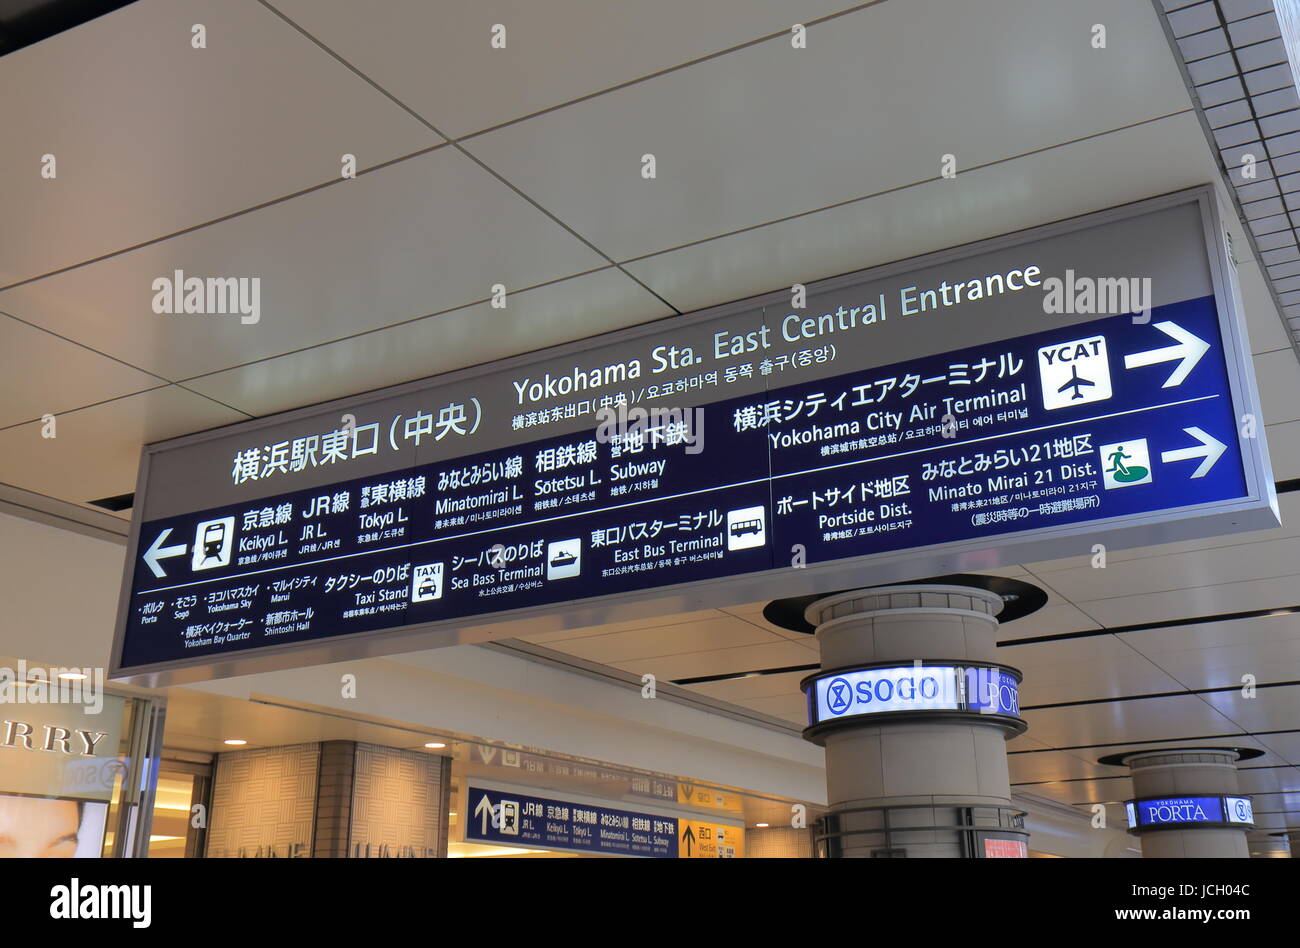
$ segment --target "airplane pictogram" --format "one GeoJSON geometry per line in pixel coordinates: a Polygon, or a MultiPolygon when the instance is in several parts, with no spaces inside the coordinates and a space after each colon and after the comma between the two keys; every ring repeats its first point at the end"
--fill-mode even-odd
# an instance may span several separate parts
{"type": "Polygon", "coordinates": [[[1084,397],[1081,391],[1082,387],[1091,387],[1095,385],[1094,382],[1083,378],[1078,375],[1077,366],[1071,365],[1072,377],[1057,389],[1058,394],[1064,392],[1068,389],[1073,389],[1071,400],[1080,399],[1084,397]]]}

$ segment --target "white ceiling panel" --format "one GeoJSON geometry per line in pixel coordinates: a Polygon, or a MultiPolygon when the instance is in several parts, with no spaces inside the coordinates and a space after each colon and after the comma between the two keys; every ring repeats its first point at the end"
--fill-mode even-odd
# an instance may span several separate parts
{"type": "Polygon", "coordinates": [[[608,269],[509,295],[505,311],[483,303],[190,380],[186,386],[254,414],[261,415],[361,392],[551,346],[672,314],[672,310],[616,268],[608,269]]]}
{"type": "MultiPolygon", "coordinates": [[[[626,269],[680,309],[693,309],[725,302],[797,282],[803,283],[997,235],[1210,181],[1217,170],[1204,151],[1200,127],[1194,115],[1184,114],[1025,156],[1007,163],[961,172],[950,181],[931,181],[827,210],[666,252],[627,264],[626,269]],[[1097,175],[1095,169],[1121,161],[1127,169],[1122,179],[1097,175]]],[[[846,199],[872,192],[864,188],[845,194],[846,199]]]]}
{"type": "Polygon", "coordinates": [[[1167,653],[1174,653],[1189,649],[1213,649],[1245,645],[1253,647],[1267,647],[1274,644],[1290,644],[1300,639],[1300,614],[1285,614],[1230,621],[1202,623],[1142,630],[1125,633],[1122,638],[1137,651],[1158,662],[1163,662],[1167,653]]]}
{"type": "Polygon", "coordinates": [[[1086,777],[1091,778],[1104,778],[1112,775],[1112,769],[1099,764],[1093,759],[1066,751],[1052,751],[1040,753],[1009,753],[1008,761],[1012,783],[1019,784],[1050,780],[1068,780],[1086,777]]]}
{"type": "MultiPolygon", "coordinates": [[[[1184,686],[1193,689],[1244,687],[1245,675],[1253,676],[1254,682],[1260,685],[1300,680],[1300,635],[1288,641],[1264,643],[1246,641],[1236,645],[1211,648],[1191,648],[1160,653],[1152,659],[1157,665],[1184,686]]],[[[1256,692],[1261,700],[1270,698],[1275,689],[1263,687],[1256,692]]]]}
{"type": "Polygon", "coordinates": [[[1228,718],[1247,730],[1255,731],[1282,730],[1300,726],[1300,684],[1291,686],[1257,690],[1252,697],[1246,697],[1240,688],[1229,691],[1209,693],[1202,696],[1204,700],[1218,709],[1228,718]]]}
{"type": "Polygon", "coordinates": [[[1295,605],[1300,587],[1300,574],[1273,578],[1206,585],[1191,588],[1152,592],[1089,601],[1084,604],[1089,614],[1105,627],[1163,621],[1295,605]]]}
{"type": "MultiPolygon", "coordinates": [[[[817,664],[816,655],[797,643],[775,639],[769,642],[741,647],[693,651],[609,663],[620,669],[636,675],[653,674],[659,679],[668,681],[678,679],[730,673],[751,667],[762,668],[817,664]]],[[[797,683],[785,694],[800,695],[797,683]]],[[[583,649],[583,643],[572,643],[575,649],[583,649]]],[[[568,649],[567,644],[556,649],[568,649]]]]}
{"type": "Polygon", "coordinates": [[[0,98],[0,171],[6,227],[0,228],[0,286],[68,266],[339,178],[343,153],[355,153],[361,168],[431,145],[441,139],[254,0],[143,0],[0,59],[0,87],[13,92],[0,98]],[[42,155],[54,154],[56,179],[41,178],[42,155]],[[191,27],[206,26],[206,49],[193,49],[191,27]]]}
{"type": "MultiPolygon", "coordinates": [[[[1178,681],[1159,667],[1116,642],[1117,649],[1105,647],[1104,640],[1089,638],[999,651],[999,659],[1026,672],[1020,688],[1021,709],[1031,709],[1036,705],[1049,705],[1061,702],[1088,701],[1093,699],[1179,691],[1183,690],[1178,681]],[[1027,666],[1025,662],[1027,649],[1063,653],[1060,658],[1049,663],[1027,666]],[[1074,656],[1058,647],[1067,644],[1074,645],[1074,656]]],[[[1088,714],[1107,705],[1081,705],[1076,707],[1080,714],[1088,714]]]]}
{"type": "MultiPolygon", "coordinates": [[[[1300,722],[1295,722],[1294,730],[1288,733],[1263,735],[1258,740],[1265,745],[1281,760],[1289,764],[1300,765],[1300,722]]],[[[1287,786],[1300,786],[1300,769],[1293,770],[1279,770],[1280,778],[1287,780],[1287,786]]]]}
{"type": "MultiPolygon", "coordinates": [[[[1238,280],[1241,293],[1241,301],[1252,353],[1260,353],[1291,348],[1291,343],[1257,262],[1252,260],[1242,262],[1239,257],[1238,280]]],[[[1234,241],[1234,247],[1249,247],[1242,238],[1234,241]]]]}
{"type": "Polygon", "coordinates": [[[732,617],[720,617],[702,621],[659,627],[645,631],[616,632],[557,642],[548,642],[547,647],[593,661],[610,664],[689,653],[775,643],[797,647],[754,625],[732,617]]]}
{"type": "MultiPolygon", "coordinates": [[[[1253,545],[1262,542],[1273,542],[1286,538],[1300,537],[1300,492],[1287,492],[1278,495],[1279,513],[1282,525],[1276,528],[1215,536],[1174,543],[1126,549],[1107,549],[1107,571],[1122,563],[1124,569],[1141,567],[1138,561],[1201,551],[1253,545]]],[[[1061,572],[1073,573],[1081,569],[1091,569],[1091,551],[1085,555],[1029,564],[1030,571],[1037,577],[1036,582],[1054,582],[1061,572]]]]}
{"type": "Polygon", "coordinates": [[[1094,601],[1127,597],[1146,592],[1210,586],[1294,574],[1300,566],[1300,535],[1188,552],[1110,561],[1103,570],[1086,566],[1041,574],[1061,593],[1093,614],[1094,601]]]}
{"type": "MultiPolygon", "coordinates": [[[[703,4],[685,0],[664,0],[651,4],[549,0],[544,4],[519,0],[388,0],[381,6],[333,0],[273,0],[273,5],[448,135],[457,137],[565,103],[754,40],[858,4],[846,0],[716,0],[703,4]],[[492,47],[492,30],[497,23],[505,27],[505,48],[492,47]]],[[[790,49],[788,39],[774,40],[790,49]]]]}
{"type": "Polygon", "coordinates": [[[1288,349],[1254,355],[1254,364],[1261,401],[1264,421],[1271,425],[1300,419],[1300,367],[1292,350],[1288,349]]]}
{"type": "Polygon", "coordinates": [[[0,429],[39,418],[48,413],[54,414],[166,384],[161,380],[0,313],[0,429]]]}
{"type": "MultiPolygon", "coordinates": [[[[799,683],[809,672],[793,672],[784,674],[764,675],[691,685],[687,686],[690,690],[721,700],[742,704],[752,699],[765,697],[797,695],[801,694],[799,683]]],[[[805,657],[799,661],[809,663],[805,657]]]]}
{"type": "MultiPolygon", "coordinates": [[[[883,3],[809,30],[807,50],[792,50],[788,41],[762,44],[489,133],[467,143],[468,148],[617,259],[621,260],[939,176],[943,155],[954,153],[959,170],[1188,108],[1187,95],[1171,57],[1149,55],[1164,40],[1153,11],[1123,0],[1096,0],[1084,7],[1066,0],[1002,0],[996,17],[982,5],[936,0],[883,3]],[[1108,49],[1091,48],[1091,25],[1101,20],[1112,23],[1108,49]],[[656,156],[656,179],[642,179],[641,160],[646,153],[656,156]],[[919,26],[927,21],[943,21],[942,30],[919,26]]],[[[1129,152],[1125,178],[1139,174],[1142,151],[1129,152]]],[[[964,186],[943,182],[950,196],[964,186]]],[[[1169,163],[1178,157],[1167,151],[1157,157],[1169,163]]],[[[1105,176],[1111,194],[1119,182],[1105,176]]],[[[763,256],[765,266],[783,256],[763,256]]]]}
{"type": "MultiPolygon", "coordinates": [[[[1035,737],[1058,747],[1107,744],[1121,741],[1146,742],[1178,738],[1185,735],[1227,734],[1240,730],[1197,696],[1178,695],[1139,701],[1027,711],[1023,715],[1035,737]]],[[[1098,750],[1098,756],[1112,751],[1098,750]]]]}
{"type": "MultiPolygon", "coordinates": [[[[1019,639],[1076,632],[1099,628],[1097,624],[1076,606],[1066,603],[1056,605],[1049,605],[1030,615],[999,626],[998,637],[1000,641],[1013,641],[1019,639]]],[[[1032,577],[1026,576],[1025,581],[1033,585],[1041,585],[1032,577]]]]}
{"type": "Polygon", "coordinates": [[[522,640],[540,644],[550,644],[571,639],[577,639],[617,632],[624,632],[636,630],[653,630],[667,625],[696,624],[707,621],[722,618],[723,614],[717,610],[710,609],[697,612],[675,614],[671,617],[647,616],[632,620],[578,629],[563,629],[526,636],[522,640]]]}
{"type": "Polygon", "coordinates": [[[1270,459],[1275,479],[1282,480],[1300,477],[1300,422],[1288,422],[1280,424],[1266,426],[1265,435],[1270,454],[1270,459]]]}
{"type": "Polygon", "coordinates": [[[4,458],[3,482],[38,493],[78,503],[131,492],[135,489],[141,448],[146,443],[241,420],[245,417],[206,398],[176,386],[166,386],[58,416],[55,438],[42,439],[40,421],[0,430],[0,458],[4,458]]]}
{"type": "Polygon", "coordinates": [[[1,293],[0,308],[174,381],[273,356],[489,298],[497,282],[513,291],[607,265],[605,261],[464,156],[445,148],[332,187],[160,243],[1,293]],[[259,277],[261,320],[248,325],[235,315],[160,315],[152,312],[153,281],[179,270],[193,276],[259,277]]]}
{"type": "Polygon", "coordinates": [[[777,696],[751,699],[744,704],[754,710],[790,721],[802,725],[807,723],[806,705],[802,695],[794,694],[786,696],[777,696]]]}

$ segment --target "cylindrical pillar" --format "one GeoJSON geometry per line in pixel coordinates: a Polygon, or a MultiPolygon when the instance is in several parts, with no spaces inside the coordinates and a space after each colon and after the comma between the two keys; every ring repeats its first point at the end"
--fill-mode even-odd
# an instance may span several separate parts
{"type": "Polygon", "coordinates": [[[1123,762],[1130,768],[1135,794],[1130,813],[1131,832],[1139,834],[1144,858],[1248,858],[1247,832],[1255,830],[1250,800],[1240,795],[1236,762],[1239,754],[1231,748],[1170,748],[1127,755],[1123,762]]]}
{"type": "Polygon", "coordinates": [[[968,857],[1025,854],[1027,835],[1011,804],[1005,740],[1025,728],[1018,715],[1019,672],[996,663],[996,634],[1002,598],[981,588],[939,585],[906,585],[849,591],[814,601],[805,612],[820,642],[822,671],[806,680],[811,723],[804,736],[826,748],[829,812],[825,824],[825,852],[840,857],[968,857]]]}

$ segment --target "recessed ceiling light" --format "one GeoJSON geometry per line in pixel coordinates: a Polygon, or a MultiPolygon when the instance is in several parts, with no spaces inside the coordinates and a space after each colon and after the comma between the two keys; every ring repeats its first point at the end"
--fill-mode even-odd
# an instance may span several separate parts
{"type": "Polygon", "coordinates": [[[62,672],[57,677],[62,680],[84,680],[88,678],[86,674],[78,672],[62,672]]]}
{"type": "Polygon", "coordinates": [[[246,745],[248,741],[241,739],[228,739],[222,742],[225,744],[232,746],[237,746],[246,745]]]}
{"type": "Polygon", "coordinates": [[[442,742],[429,742],[424,744],[424,747],[428,749],[444,749],[447,745],[442,742]]]}
{"type": "Polygon", "coordinates": [[[770,824],[766,823],[757,823],[755,828],[768,828],[770,824]]]}

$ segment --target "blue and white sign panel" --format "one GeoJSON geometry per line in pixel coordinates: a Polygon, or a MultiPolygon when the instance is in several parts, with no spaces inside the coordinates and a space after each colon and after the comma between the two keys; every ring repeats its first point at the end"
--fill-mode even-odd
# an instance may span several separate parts
{"type": "Polygon", "coordinates": [[[506,790],[484,788],[468,784],[464,840],[528,848],[558,849],[596,854],[674,858],[678,855],[677,820],[671,817],[561,799],[539,797],[506,790]]]}
{"type": "Polygon", "coordinates": [[[1252,800],[1244,797],[1198,796],[1194,797],[1150,799],[1131,801],[1126,804],[1129,826],[1136,829],[1187,824],[1254,824],[1252,800]]]}
{"type": "Polygon", "coordinates": [[[805,681],[810,700],[810,725],[874,714],[905,712],[969,712],[1019,717],[1018,678],[1009,672],[995,667],[912,664],[903,666],[877,667],[833,672],[805,681]]]}
{"type": "Polygon", "coordinates": [[[1275,499],[1263,440],[1253,379],[1211,191],[1197,190],[806,286],[806,299],[782,292],[486,367],[151,446],[144,453],[114,652],[114,674],[154,684],[330,661],[852,587],[868,573],[880,583],[1089,552],[1094,538],[1114,549],[1276,525],[1275,499]]]}
{"type": "Polygon", "coordinates": [[[1229,823],[1253,824],[1253,804],[1249,798],[1239,797],[1224,797],[1224,811],[1229,823]]]}

